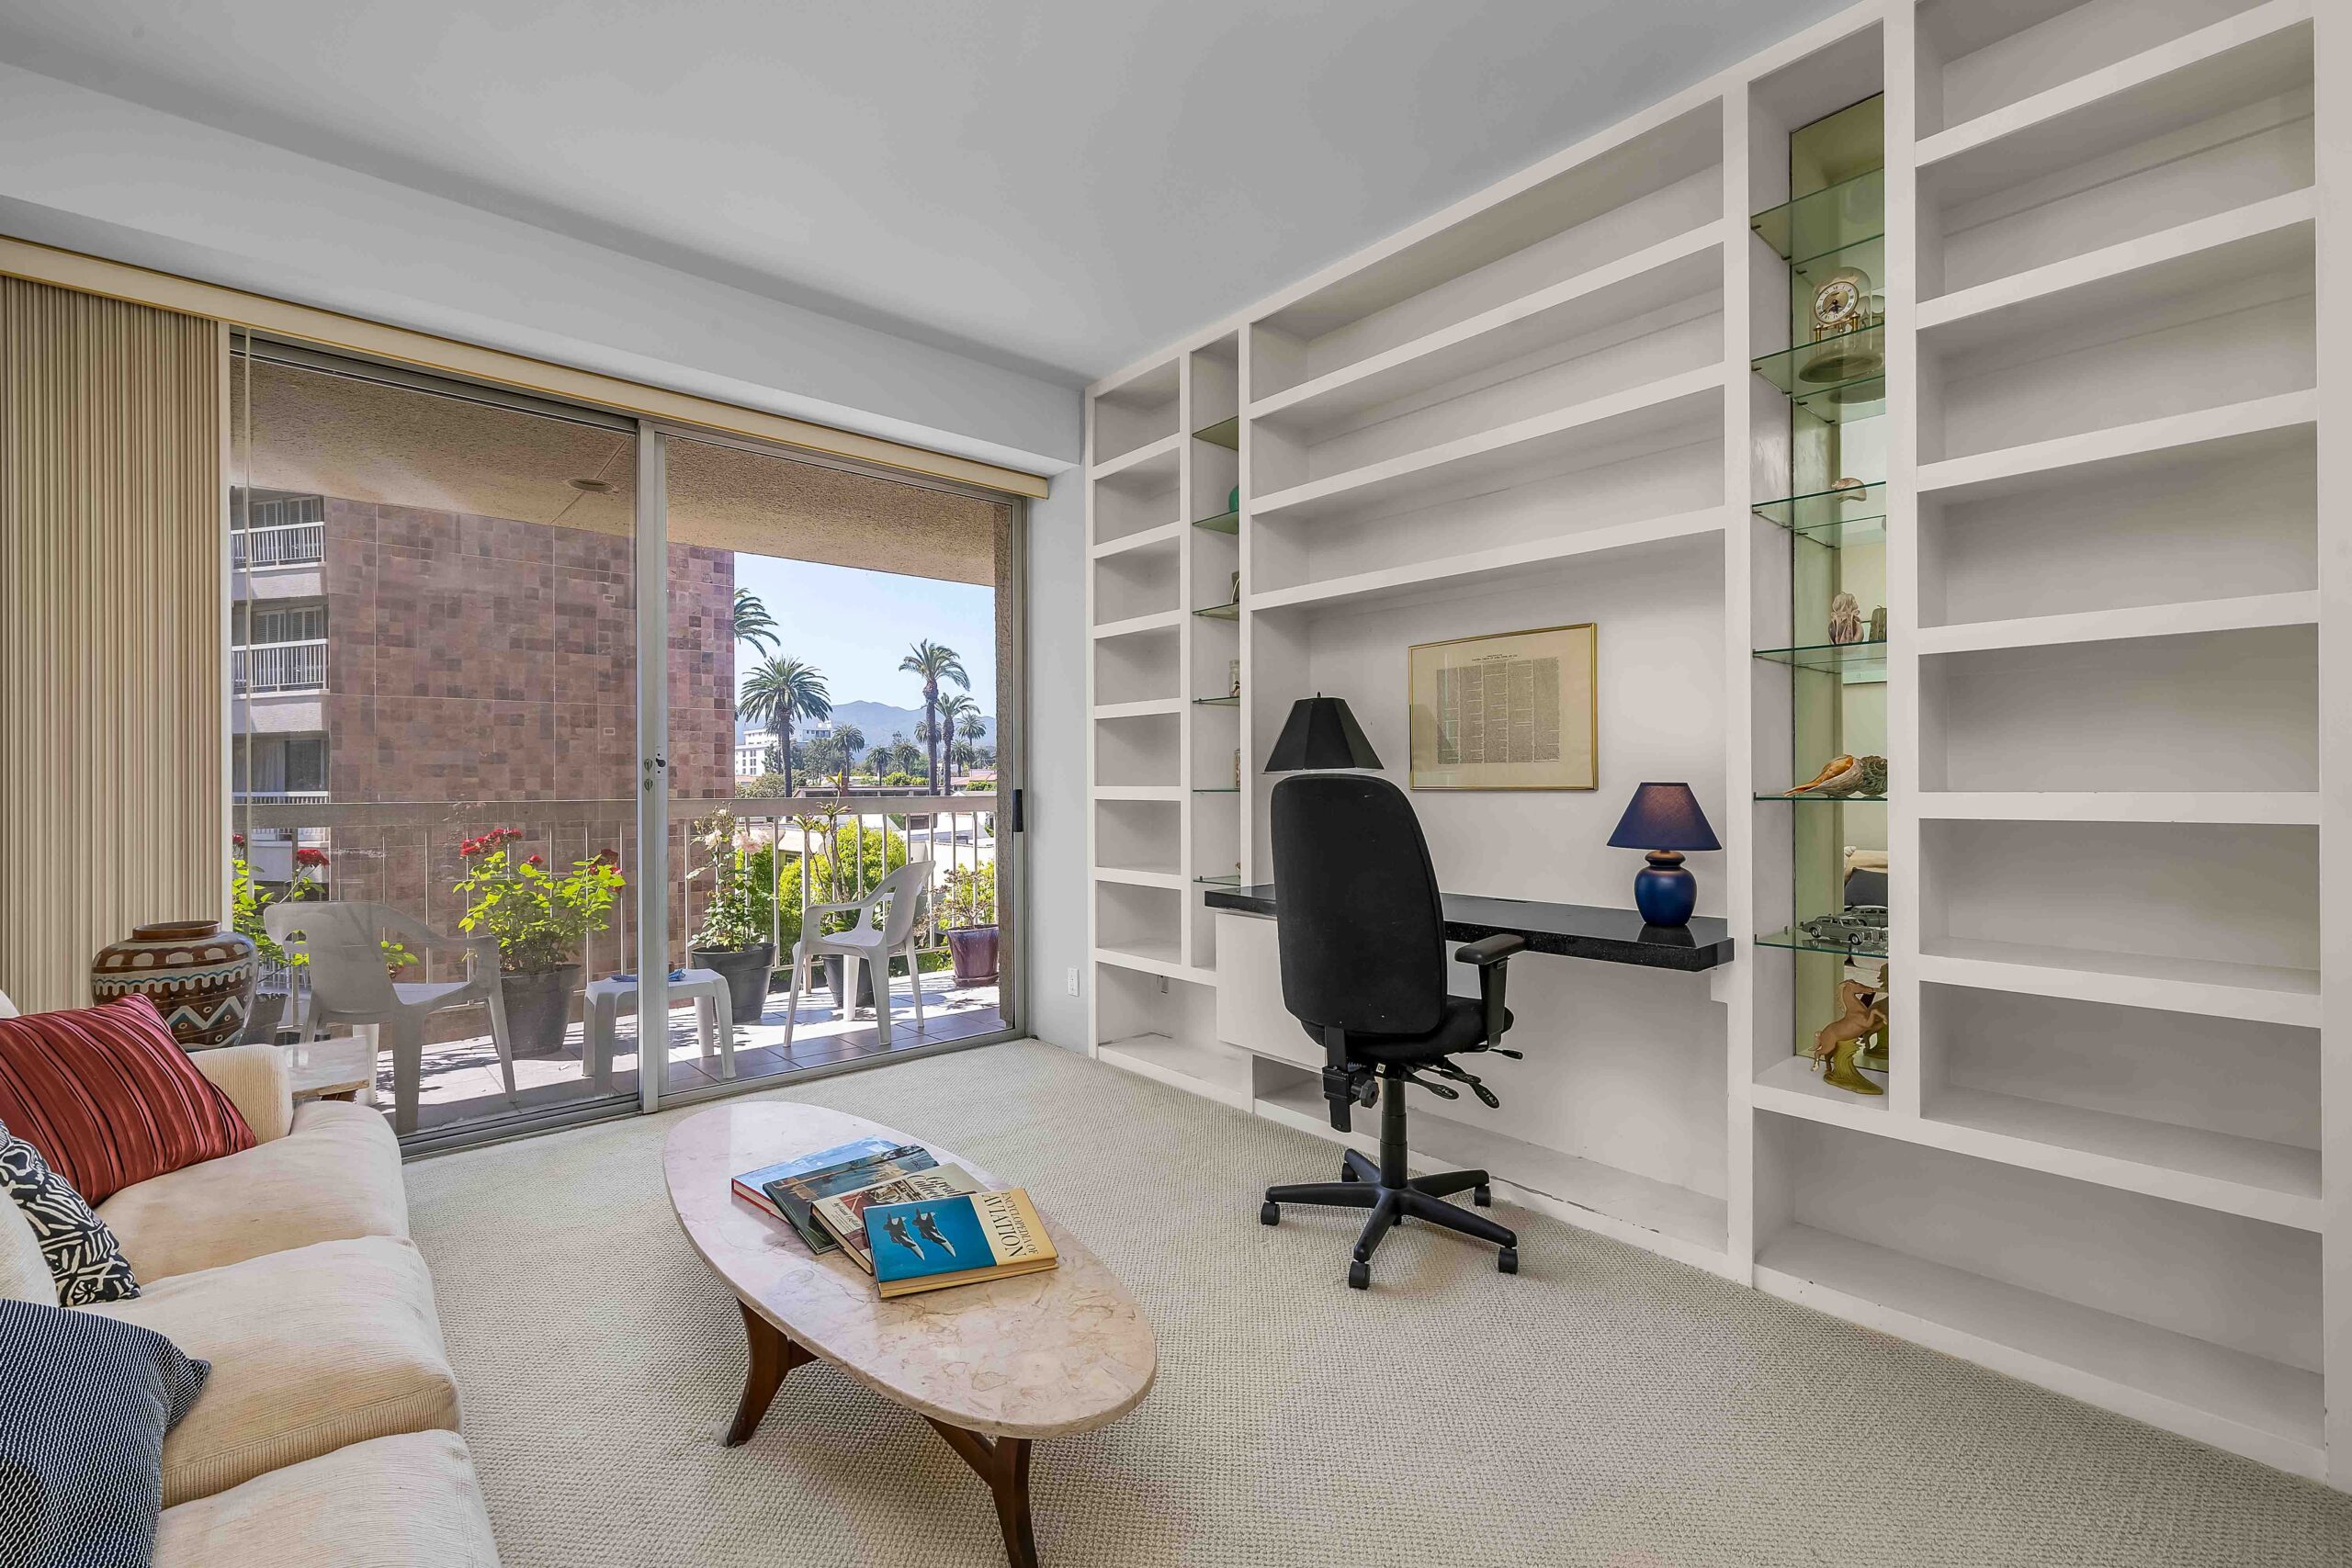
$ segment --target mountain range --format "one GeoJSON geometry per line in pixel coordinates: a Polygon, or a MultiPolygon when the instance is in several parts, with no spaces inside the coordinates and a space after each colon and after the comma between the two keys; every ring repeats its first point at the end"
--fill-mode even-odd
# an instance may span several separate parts
{"type": "MultiPolygon", "coordinates": [[[[895,732],[913,742],[923,716],[921,706],[902,708],[881,703],[859,700],[835,704],[831,716],[834,725],[854,725],[864,734],[868,748],[887,743],[895,732]]],[[[994,717],[982,716],[972,738],[979,744],[994,744],[994,717]]],[[[740,737],[752,727],[739,719],[737,728],[740,737]]],[[[960,739],[968,732],[959,724],[957,734],[960,739]]]]}

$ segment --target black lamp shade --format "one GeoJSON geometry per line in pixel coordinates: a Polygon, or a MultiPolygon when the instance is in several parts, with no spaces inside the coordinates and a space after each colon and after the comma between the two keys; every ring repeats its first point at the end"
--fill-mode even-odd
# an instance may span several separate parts
{"type": "Polygon", "coordinates": [[[1687,783],[1651,783],[1641,784],[1608,842],[1611,847],[1663,851],[1719,850],[1722,846],[1687,783]]]}
{"type": "Polygon", "coordinates": [[[1379,770],[1383,764],[1342,698],[1319,695],[1296,701],[1264,765],[1267,773],[1357,769],[1379,770]]]}

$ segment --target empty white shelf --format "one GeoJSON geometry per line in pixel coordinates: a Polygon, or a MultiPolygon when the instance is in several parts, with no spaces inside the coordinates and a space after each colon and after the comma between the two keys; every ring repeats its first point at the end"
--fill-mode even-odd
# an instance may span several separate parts
{"type": "Polygon", "coordinates": [[[1711,366],[1260,497],[1252,512],[1260,524],[1304,522],[1351,513],[1366,515],[1504,489],[1546,472],[1566,470],[1581,460],[1596,461],[1631,456],[1634,445],[1680,429],[1695,439],[1714,431],[1719,422],[1724,375],[1720,367],[1711,366]]]}
{"type": "Polygon", "coordinates": [[[2177,636],[2317,624],[2321,605],[2317,591],[2304,591],[2205,601],[2130,607],[1996,621],[1921,627],[1915,635],[1914,646],[1922,656],[2004,649],[2046,647],[2077,643],[2177,636]]]}
{"type": "Polygon", "coordinates": [[[1176,628],[1181,623],[1184,613],[1182,609],[1173,609],[1099,625],[1092,629],[1092,636],[1098,639],[1143,634],[1176,628]]]}
{"type": "Polygon", "coordinates": [[[2275,1],[1923,139],[1916,146],[1921,201],[1950,206],[2007,188],[2204,120],[2236,107],[2293,91],[2313,82],[2312,0],[2275,1]]]}
{"type": "Polygon", "coordinates": [[[1182,445],[1182,433],[1172,433],[1093,467],[1090,476],[1099,483],[1126,476],[1130,483],[1175,478],[1182,445]]]}
{"type": "Polygon", "coordinates": [[[1995,344],[2024,341],[2078,325],[2086,314],[2133,310],[2202,293],[2224,303],[2247,276],[2293,269],[2308,275],[2314,261],[2315,192],[2307,188],[1925,301],[1918,310],[1922,346],[1942,354],[1973,353],[1995,344]]]}
{"type": "Polygon", "coordinates": [[[1254,423],[1311,440],[1372,410],[1535,355],[1544,350],[1713,289],[1719,301],[1724,277],[1719,224],[1684,234],[1261,400],[1249,412],[1254,423]]]}
{"type": "Polygon", "coordinates": [[[1921,1141],[1958,1152],[2306,1230],[2321,1230],[2320,1156],[2315,1150],[1978,1089],[1950,1086],[1932,1091],[1926,1115],[1915,1126],[1921,1141]]]}
{"type": "Polygon", "coordinates": [[[1243,1052],[1215,1043],[1181,1040],[1155,1032],[1103,1042],[1096,1047],[1099,1059],[1171,1086],[1198,1093],[1244,1111],[1251,1109],[1251,1059],[1243,1052]]]}
{"type": "Polygon", "coordinates": [[[1680,540],[1721,537],[1726,512],[1715,508],[1594,528],[1573,534],[1498,547],[1485,550],[1271,590],[1250,596],[1248,607],[1254,613],[1389,600],[1435,592],[1450,592],[1492,580],[1515,577],[1529,570],[1568,560],[1657,547],[1680,540]]]}
{"type": "Polygon", "coordinates": [[[1167,697],[1095,705],[1091,716],[1097,719],[1108,719],[1179,714],[1186,705],[1182,697],[1167,697]]]}
{"type": "Polygon", "coordinates": [[[1097,559],[1164,547],[1173,547],[1180,542],[1184,525],[1180,520],[1160,525],[1113,538],[1094,546],[1090,554],[1097,559]]]}
{"type": "Polygon", "coordinates": [[[1096,881],[1132,886],[1182,890],[1186,880],[1177,872],[1098,864],[1092,869],[1096,881]]]}
{"type": "Polygon", "coordinates": [[[2313,970],[2164,955],[2132,954],[1943,936],[1923,937],[1917,972],[1920,979],[1991,989],[2316,1028],[2320,1022],[2319,975],[2313,970]]]}
{"type": "Polygon", "coordinates": [[[1118,945],[1097,945],[1093,950],[1094,961],[1196,984],[1215,984],[1216,975],[1214,969],[1201,969],[1182,964],[1179,944],[1173,940],[1149,942],[1133,941],[1118,945]]]}
{"type": "Polygon", "coordinates": [[[1966,1359],[2307,1476],[2323,1473],[2321,1378],[2315,1373],[1860,1240],[1801,1224],[1779,1230],[1758,1252],[1757,1284],[1769,1292],[1966,1359]]]}
{"type": "Polygon", "coordinates": [[[2072,792],[1978,792],[1923,791],[1914,796],[1917,814],[1922,819],[2141,823],[2212,825],[2317,825],[2320,798],[2315,791],[2241,792],[2186,791],[2072,792]]]}
{"type": "Polygon", "coordinates": [[[2160,461],[2201,446],[2225,446],[2233,450],[2273,450],[2307,438],[2318,417],[2318,397],[2314,390],[2301,390],[1920,465],[1917,476],[1917,490],[1954,501],[1989,499],[2041,488],[2050,478],[2064,473],[2067,479],[2100,477],[2152,460],[2160,461]]]}

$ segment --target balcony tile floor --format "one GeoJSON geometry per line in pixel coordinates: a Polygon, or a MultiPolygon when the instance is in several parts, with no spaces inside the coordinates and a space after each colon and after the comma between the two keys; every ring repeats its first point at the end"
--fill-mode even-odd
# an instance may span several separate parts
{"type": "MultiPolygon", "coordinates": [[[[772,992],[760,1022],[736,1026],[736,1080],[740,1083],[994,1032],[1004,1028],[996,985],[959,988],[946,973],[923,975],[924,1024],[917,1029],[908,980],[895,979],[891,988],[892,1041],[887,1048],[877,1038],[870,1008],[846,1021],[836,1016],[829,992],[803,993],[790,1052],[784,1050],[786,994],[772,992]]],[[[419,1100],[419,1132],[507,1113],[494,1046],[486,1034],[427,1045],[419,1100]]],[[[562,1053],[514,1060],[518,1102],[526,1110],[600,1098],[603,1093],[584,1075],[582,1026],[575,1021],[567,1031],[562,1053]]],[[[675,1093],[723,1083],[718,1056],[703,1057],[692,1007],[671,1010],[667,1089],[675,1093]]],[[[624,1015],[616,1043],[613,1092],[636,1097],[635,1019],[624,1015]]],[[[379,1055],[374,1103],[389,1111],[393,1091],[390,1060],[379,1055]]]]}

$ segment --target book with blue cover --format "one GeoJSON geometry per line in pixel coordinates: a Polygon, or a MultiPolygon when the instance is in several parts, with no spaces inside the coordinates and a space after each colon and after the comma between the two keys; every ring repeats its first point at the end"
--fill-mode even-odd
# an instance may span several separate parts
{"type": "Polygon", "coordinates": [[[1025,1190],[1002,1191],[981,1191],[869,1206],[862,1213],[879,1295],[887,1298],[1028,1274],[1057,1267],[1057,1252],[1025,1190]]]}
{"type": "Polygon", "coordinates": [[[813,1253],[823,1254],[838,1250],[840,1244],[813,1216],[814,1203],[827,1197],[934,1168],[938,1162],[929,1151],[919,1145],[901,1145],[867,1156],[766,1181],[762,1188],[779,1212],[813,1253]]]}
{"type": "Polygon", "coordinates": [[[732,1178],[731,1188],[735,1195],[781,1219],[786,1217],[763,1190],[767,1182],[804,1174],[831,1166],[866,1159],[897,1147],[889,1138],[868,1137],[746,1172],[732,1178]]]}

